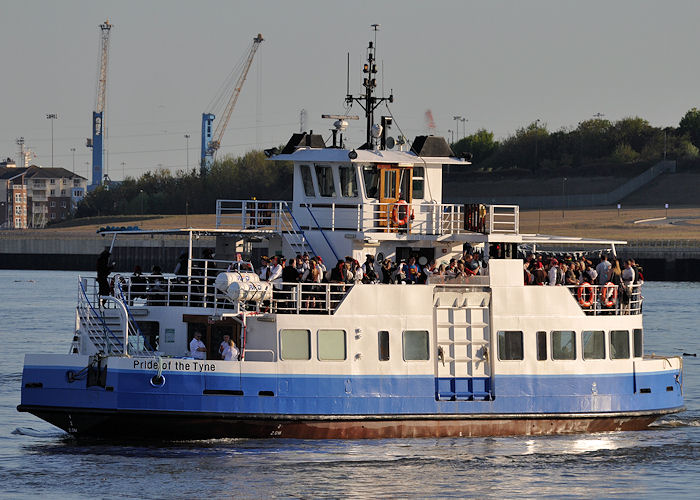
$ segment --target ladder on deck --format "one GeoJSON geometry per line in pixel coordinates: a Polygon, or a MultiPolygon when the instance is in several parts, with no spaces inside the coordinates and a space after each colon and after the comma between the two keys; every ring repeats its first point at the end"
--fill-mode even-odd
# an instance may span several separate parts
{"type": "Polygon", "coordinates": [[[486,291],[476,291],[464,288],[447,291],[435,291],[434,296],[434,327],[436,334],[437,351],[436,382],[436,400],[492,400],[492,388],[490,362],[490,323],[489,316],[490,293],[486,291]]]}
{"type": "Polygon", "coordinates": [[[281,232],[286,242],[296,254],[302,254],[306,252],[311,256],[317,255],[300,226],[297,222],[289,206],[286,202],[282,202],[279,215],[281,224],[281,232]]]}

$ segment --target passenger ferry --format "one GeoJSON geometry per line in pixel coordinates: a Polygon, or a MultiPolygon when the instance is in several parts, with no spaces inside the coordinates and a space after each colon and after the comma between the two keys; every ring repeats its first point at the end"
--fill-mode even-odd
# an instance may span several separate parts
{"type": "MultiPolygon", "coordinates": [[[[359,103],[366,114],[366,143],[356,148],[346,147],[343,135],[351,116],[337,116],[331,146],[314,133],[294,134],[282,151],[267,151],[273,160],[293,162],[293,201],[217,200],[215,228],[189,228],[165,232],[186,236],[187,258],[177,275],[112,275],[113,293],[102,297],[92,276],[79,279],[74,337],[68,354],[26,354],[19,411],[30,412],[76,436],[170,439],[247,438],[381,438],[528,435],[644,429],[658,417],[683,410],[682,358],[644,354],[641,285],[633,285],[631,302],[623,307],[615,286],[524,286],[523,251],[576,252],[615,248],[625,242],[564,238],[520,233],[518,206],[443,204],[443,171],[470,167],[466,159],[456,157],[443,137],[418,136],[410,144],[387,136],[393,117],[388,114],[375,123],[374,112],[394,97],[376,97],[376,49],[370,41],[361,97],[346,95],[347,104],[359,103]],[[376,274],[383,259],[448,262],[461,256],[467,246],[482,253],[482,273],[459,281],[432,276],[425,284],[333,283],[272,283],[260,278],[251,264],[263,255],[319,255],[330,269],[347,255],[362,263],[368,254],[375,257],[376,274]],[[232,337],[241,352],[231,360],[222,360],[218,349],[224,335],[232,337]],[[200,332],[208,353],[204,360],[187,351],[195,333],[200,332]],[[204,241],[215,241],[215,258],[201,249],[204,241]]],[[[114,238],[151,237],[164,231],[105,229],[114,238]]]]}

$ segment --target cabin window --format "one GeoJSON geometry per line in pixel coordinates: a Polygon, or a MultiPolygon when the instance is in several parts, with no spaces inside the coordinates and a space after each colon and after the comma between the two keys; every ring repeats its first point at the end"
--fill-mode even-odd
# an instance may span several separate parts
{"type": "Polygon", "coordinates": [[[389,344],[389,331],[378,331],[378,351],[379,361],[389,361],[390,357],[389,344]]]}
{"type": "Polygon", "coordinates": [[[403,352],[404,360],[429,360],[429,336],[427,331],[416,331],[408,330],[403,332],[403,352]]]}
{"type": "Polygon", "coordinates": [[[626,330],[612,330],[610,333],[610,359],[627,359],[630,357],[629,338],[629,332],[626,330]]]}
{"type": "Polygon", "coordinates": [[[346,332],[343,330],[318,330],[318,359],[324,361],[341,361],[346,359],[346,332]]]}
{"type": "Polygon", "coordinates": [[[379,194],[380,178],[379,171],[376,165],[366,165],[362,167],[363,180],[364,180],[366,196],[369,198],[378,198],[379,194]]]}
{"type": "Polygon", "coordinates": [[[323,197],[335,197],[335,187],[333,177],[333,172],[331,166],[316,165],[315,167],[320,195],[323,197]]]}
{"type": "Polygon", "coordinates": [[[340,166],[339,169],[341,196],[346,197],[357,197],[358,193],[356,172],[354,166],[340,166]]]}
{"type": "Polygon", "coordinates": [[[523,335],[522,331],[498,331],[498,355],[500,360],[523,360],[523,335]]]}
{"type": "Polygon", "coordinates": [[[398,170],[388,169],[385,172],[384,189],[382,194],[383,198],[390,199],[396,199],[400,196],[398,195],[396,186],[397,182],[398,170]]]}
{"type": "Polygon", "coordinates": [[[545,331],[539,331],[536,333],[537,351],[537,360],[542,361],[547,360],[547,339],[545,331]]]}
{"type": "Polygon", "coordinates": [[[575,331],[552,331],[551,335],[552,345],[552,359],[557,360],[572,360],[576,359],[576,352],[575,331]]]}
{"type": "Polygon", "coordinates": [[[423,199],[424,197],[425,171],[425,167],[413,166],[412,199],[423,199]]]}
{"type": "Polygon", "coordinates": [[[282,360],[311,360],[310,333],[308,330],[296,329],[284,329],[280,331],[280,352],[282,360]]]}
{"type": "Polygon", "coordinates": [[[309,165],[300,165],[300,170],[305,196],[310,197],[315,197],[315,190],[313,184],[312,176],[311,171],[309,165]]]}
{"type": "Polygon", "coordinates": [[[593,359],[605,359],[605,331],[582,331],[583,358],[584,360],[593,359]]]}
{"type": "Polygon", "coordinates": [[[634,357],[643,357],[643,329],[634,329],[633,331],[634,353],[634,357]]]}

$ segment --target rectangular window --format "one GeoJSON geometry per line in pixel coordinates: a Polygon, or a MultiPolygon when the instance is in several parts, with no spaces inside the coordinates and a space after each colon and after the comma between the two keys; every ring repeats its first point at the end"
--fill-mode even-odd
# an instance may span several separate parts
{"type": "Polygon", "coordinates": [[[341,361],[346,359],[346,332],[343,330],[318,330],[318,359],[324,361],[341,361]]]}
{"type": "Polygon", "coordinates": [[[282,360],[311,360],[311,355],[310,333],[308,330],[296,329],[285,329],[280,331],[280,352],[282,360]]]}
{"type": "Polygon", "coordinates": [[[51,207],[55,207],[56,206],[56,202],[55,201],[51,201],[50,204],[51,207]]]}
{"type": "Polygon", "coordinates": [[[544,361],[542,360],[547,360],[547,345],[546,332],[542,331],[538,331],[536,334],[537,350],[537,360],[544,361]]]}
{"type": "Polygon", "coordinates": [[[629,340],[629,332],[626,330],[612,330],[610,333],[610,359],[629,359],[630,355],[629,340]]]}
{"type": "Polygon", "coordinates": [[[22,214],[22,210],[21,206],[16,206],[15,209],[15,213],[16,215],[20,215],[22,214]]]}
{"type": "Polygon", "coordinates": [[[404,360],[429,360],[429,336],[427,331],[412,331],[408,330],[403,332],[403,352],[404,360]]]}
{"type": "Polygon", "coordinates": [[[310,197],[315,197],[315,189],[314,189],[312,177],[309,165],[300,165],[300,169],[301,175],[305,196],[310,197]]]}
{"type": "Polygon", "coordinates": [[[18,193],[16,193],[15,196],[15,203],[21,203],[22,199],[22,195],[18,193]]]}
{"type": "Polygon", "coordinates": [[[54,219],[56,218],[56,213],[54,212],[53,211],[50,215],[52,216],[49,218],[54,219]]]}
{"type": "Polygon", "coordinates": [[[331,166],[316,165],[315,167],[320,195],[323,197],[335,197],[335,189],[333,177],[333,172],[331,166]]]}
{"type": "Polygon", "coordinates": [[[55,195],[55,189],[51,189],[50,191],[50,195],[55,195]]]}
{"type": "Polygon", "coordinates": [[[523,333],[520,331],[498,331],[498,355],[500,360],[523,360],[523,333]]]}
{"type": "Polygon", "coordinates": [[[634,357],[643,357],[643,329],[634,329],[633,331],[634,353],[634,357]]]}
{"type": "Polygon", "coordinates": [[[552,343],[552,359],[559,360],[572,360],[576,359],[576,352],[575,331],[552,331],[551,335],[552,343]]]}
{"type": "Polygon", "coordinates": [[[425,171],[424,167],[413,166],[412,195],[413,199],[423,199],[424,197],[425,171]]]}
{"type": "Polygon", "coordinates": [[[63,188],[61,191],[61,196],[65,196],[65,191],[63,188]]]}
{"type": "Polygon", "coordinates": [[[396,184],[398,172],[395,170],[385,170],[384,188],[383,197],[389,199],[394,199],[398,198],[398,194],[400,194],[396,192],[396,184]]]}
{"type": "Polygon", "coordinates": [[[64,201],[61,202],[61,207],[64,208],[66,208],[66,202],[64,201]]]}
{"type": "Polygon", "coordinates": [[[355,166],[351,165],[352,166],[340,166],[339,169],[341,196],[346,197],[357,197],[358,193],[355,166]]]}
{"type": "Polygon", "coordinates": [[[376,165],[366,165],[362,167],[362,173],[365,186],[366,196],[369,198],[378,198],[379,192],[380,180],[379,171],[376,165]]]}
{"type": "Polygon", "coordinates": [[[21,218],[15,218],[15,227],[20,227],[21,225],[21,218]]]}
{"type": "Polygon", "coordinates": [[[53,184],[51,185],[55,184],[55,179],[50,179],[50,184],[53,184]]]}
{"type": "Polygon", "coordinates": [[[583,358],[584,360],[595,359],[605,359],[605,335],[604,331],[582,331],[583,358]]]}
{"type": "Polygon", "coordinates": [[[387,361],[390,359],[389,342],[389,331],[378,331],[378,351],[379,361],[387,361]]]}

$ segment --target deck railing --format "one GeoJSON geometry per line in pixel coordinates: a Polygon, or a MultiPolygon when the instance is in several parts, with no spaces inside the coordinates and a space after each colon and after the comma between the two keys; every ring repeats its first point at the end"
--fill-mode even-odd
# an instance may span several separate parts
{"type": "Polygon", "coordinates": [[[347,202],[307,203],[292,206],[286,201],[255,200],[217,200],[216,214],[217,228],[241,230],[266,230],[283,233],[311,229],[320,229],[324,231],[355,231],[369,233],[398,233],[422,235],[439,235],[481,232],[486,233],[504,233],[517,234],[519,230],[519,208],[513,205],[501,205],[418,203],[402,206],[396,203],[380,203],[376,202],[358,203],[347,202]],[[289,213],[294,213],[297,223],[289,217],[289,213]]]}
{"type": "Polygon", "coordinates": [[[608,284],[604,286],[584,284],[582,285],[566,285],[585,314],[590,315],[637,315],[642,313],[643,298],[641,292],[641,285],[618,285],[608,284]]]}

